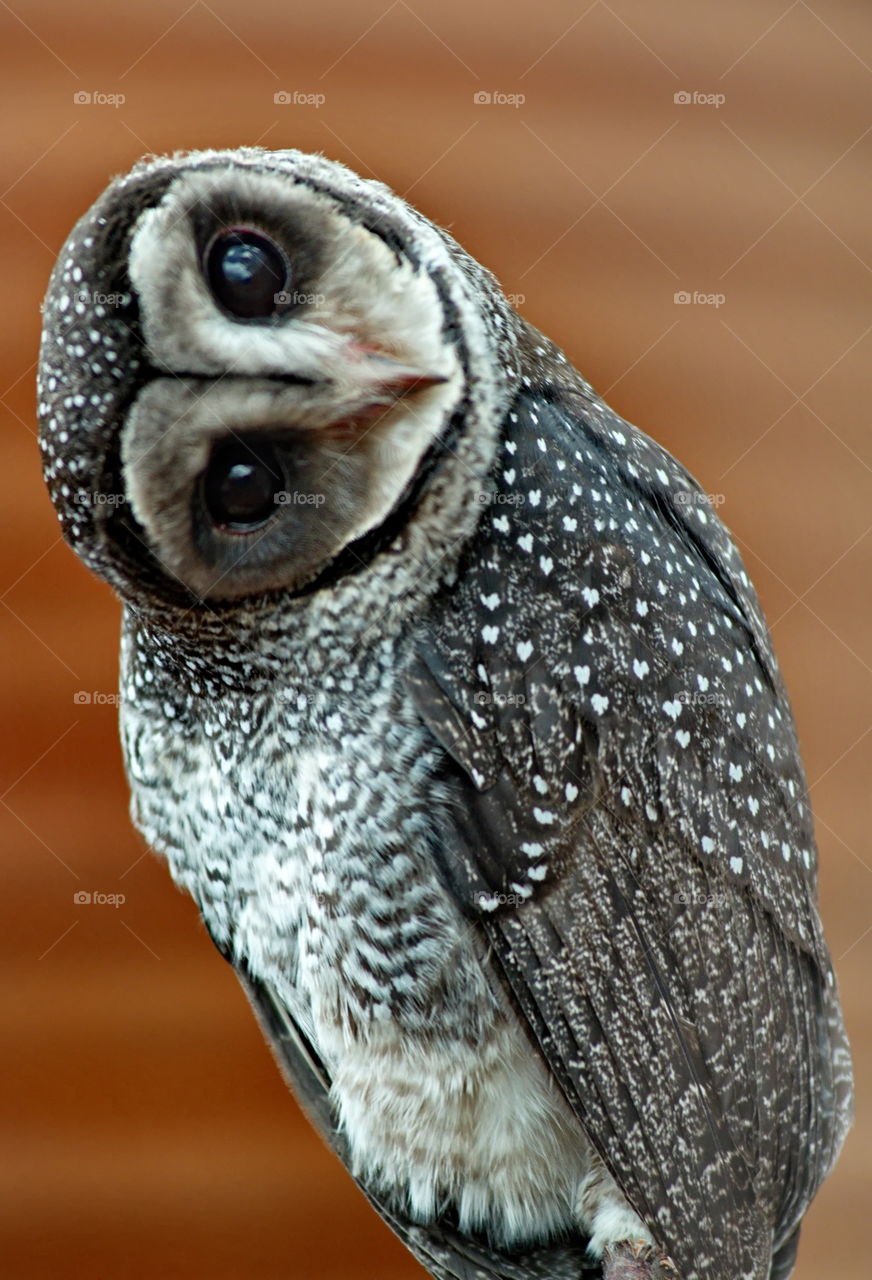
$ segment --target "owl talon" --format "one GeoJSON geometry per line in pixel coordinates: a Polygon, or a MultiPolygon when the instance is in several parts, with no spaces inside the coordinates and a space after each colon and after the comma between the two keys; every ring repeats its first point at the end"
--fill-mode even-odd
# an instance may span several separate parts
{"type": "Polygon", "coordinates": [[[653,1248],[645,1241],[624,1242],[606,1249],[603,1258],[603,1280],[680,1280],[679,1274],[671,1260],[653,1248]]]}

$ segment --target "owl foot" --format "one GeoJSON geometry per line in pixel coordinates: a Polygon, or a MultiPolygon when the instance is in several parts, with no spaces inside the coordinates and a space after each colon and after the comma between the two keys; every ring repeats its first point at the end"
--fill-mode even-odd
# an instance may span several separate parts
{"type": "Polygon", "coordinates": [[[669,1258],[661,1254],[644,1240],[633,1242],[623,1242],[605,1249],[603,1257],[603,1280],[680,1280],[679,1274],[669,1258]]]}

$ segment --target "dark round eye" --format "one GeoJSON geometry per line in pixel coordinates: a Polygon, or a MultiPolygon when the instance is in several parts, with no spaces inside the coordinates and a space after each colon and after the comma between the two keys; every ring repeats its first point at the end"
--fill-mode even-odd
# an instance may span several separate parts
{"type": "Polygon", "coordinates": [[[231,229],[220,232],[213,240],[206,253],[205,271],[212,294],[222,307],[233,316],[242,319],[266,319],[280,311],[287,305],[290,282],[290,269],[286,257],[278,245],[263,233],[242,229],[231,229]]]}
{"type": "Polygon", "coordinates": [[[237,532],[250,532],[263,526],[277,510],[278,496],[285,488],[282,472],[274,451],[270,446],[251,446],[235,442],[215,449],[204,476],[203,493],[207,512],[215,525],[237,532]]]}

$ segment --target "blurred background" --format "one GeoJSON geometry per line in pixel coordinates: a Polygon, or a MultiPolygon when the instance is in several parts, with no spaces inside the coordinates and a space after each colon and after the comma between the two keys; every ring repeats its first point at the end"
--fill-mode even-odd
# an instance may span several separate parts
{"type": "Polygon", "coordinates": [[[822,909],[841,983],[858,1075],[858,1119],[840,1164],[807,1218],[797,1279],[868,1277],[867,1220],[872,1194],[872,869],[870,848],[870,357],[872,353],[872,11],[864,3],[815,0],[609,0],[514,0],[327,0],[296,6],[277,0],[156,0],[124,7],[106,0],[0,2],[4,136],[0,204],[4,257],[0,398],[6,454],[6,534],[0,543],[0,625],[4,642],[1,925],[4,1159],[0,1165],[0,1273],[8,1279],[412,1280],[423,1275],[304,1122],[281,1080],[230,969],[214,951],[194,910],[130,828],[116,727],[118,603],[65,549],[41,483],[35,438],[34,385],[42,297],[52,263],[71,226],[112,177],[146,152],[251,144],[321,150],[403,193],[496,273],[521,312],[555,339],[617,410],[656,437],[697,475],[736,537],[762,598],[798,718],[822,854],[822,909]],[[115,902],[75,903],[81,893],[115,896],[115,902]]]}

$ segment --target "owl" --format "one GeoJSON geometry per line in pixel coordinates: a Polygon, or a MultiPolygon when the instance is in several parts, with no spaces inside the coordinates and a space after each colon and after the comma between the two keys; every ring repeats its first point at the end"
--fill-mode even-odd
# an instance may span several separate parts
{"type": "Polygon", "coordinates": [[[214,943],[233,966],[301,1104],[379,1212],[436,1280],[553,1280],[669,1276],[689,1280],[784,1280],[792,1272],[802,1217],[836,1157],[850,1119],[851,1067],[832,968],[818,915],[816,854],[807,790],[788,702],[758,602],[736,549],[699,485],[663,448],[612,412],[556,346],[512,310],[493,277],[440,229],[383,186],[317,155],[246,148],[149,159],[112,183],[70,234],[48,285],[39,378],[41,441],[47,483],[68,543],[122,598],[121,729],[135,824],[196,902],[214,943]]]}

